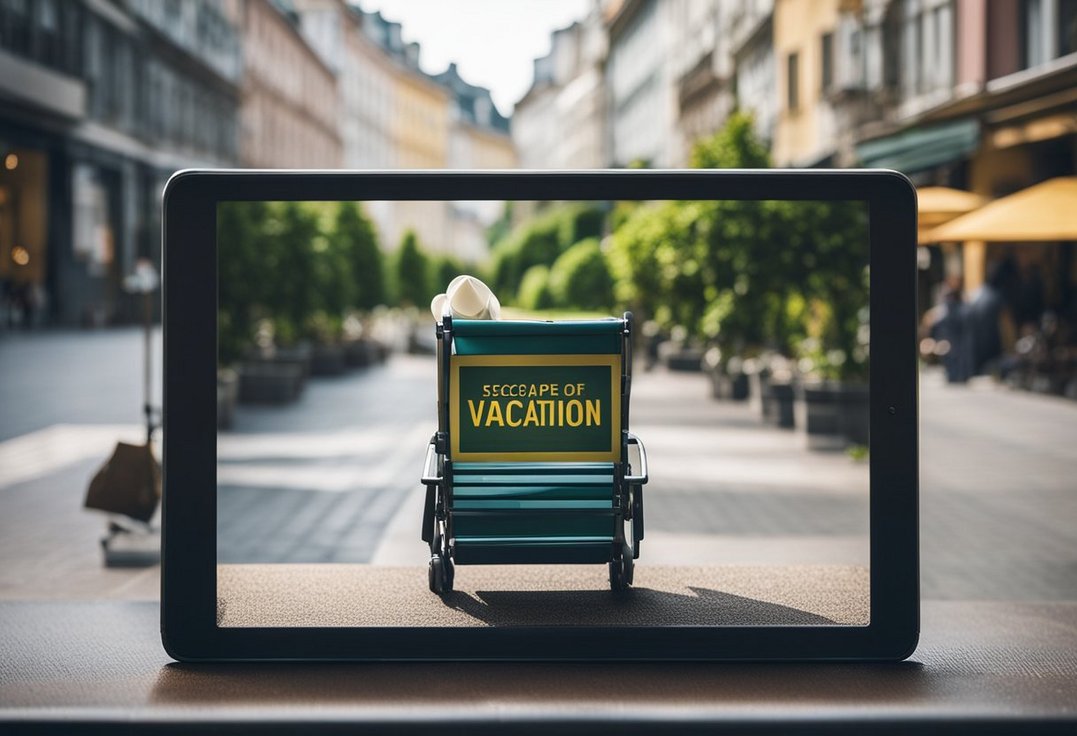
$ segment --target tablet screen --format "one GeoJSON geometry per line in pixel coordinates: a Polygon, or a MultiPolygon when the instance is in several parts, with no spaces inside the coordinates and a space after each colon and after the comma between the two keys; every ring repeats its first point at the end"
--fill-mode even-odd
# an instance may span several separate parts
{"type": "Polygon", "coordinates": [[[869,623],[868,206],[862,201],[505,201],[223,202],[218,205],[217,625],[221,627],[652,626],[864,626],[869,623]],[[435,315],[451,314],[452,331],[438,339],[435,315]],[[437,431],[446,431],[445,446],[430,447],[437,431]],[[638,440],[622,446],[625,430],[638,440]]]}

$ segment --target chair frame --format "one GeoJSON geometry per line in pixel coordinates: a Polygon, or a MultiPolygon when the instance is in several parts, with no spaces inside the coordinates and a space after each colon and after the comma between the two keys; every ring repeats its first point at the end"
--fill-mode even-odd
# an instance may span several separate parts
{"type": "MultiPolygon", "coordinates": [[[[453,437],[451,433],[450,406],[453,394],[451,385],[454,331],[452,316],[445,316],[436,326],[438,375],[437,382],[438,429],[428,445],[421,481],[427,487],[422,524],[422,539],[431,547],[428,577],[431,591],[442,595],[453,590],[455,571],[455,551],[453,495],[454,481],[453,437]]],[[[612,502],[614,529],[608,562],[610,587],[614,591],[623,591],[633,583],[635,561],[640,555],[640,542],[644,537],[643,486],[649,479],[645,445],[628,429],[632,372],[632,313],[626,311],[621,319],[621,359],[619,407],[620,456],[613,464],[612,502]],[[638,460],[634,462],[629,449],[635,447],[638,460]]],[[[540,556],[527,562],[556,563],[557,559],[544,559],[540,556]]],[[[552,452],[550,462],[560,462],[552,452]]]]}

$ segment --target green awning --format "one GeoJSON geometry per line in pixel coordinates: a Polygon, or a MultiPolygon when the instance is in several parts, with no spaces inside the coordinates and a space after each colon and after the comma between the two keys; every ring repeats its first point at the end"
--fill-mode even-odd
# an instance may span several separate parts
{"type": "Polygon", "coordinates": [[[933,126],[916,128],[894,135],[864,142],[856,146],[857,155],[862,165],[871,168],[886,168],[908,173],[912,173],[964,158],[976,150],[979,144],[980,134],[979,123],[975,120],[962,120],[933,126]]]}

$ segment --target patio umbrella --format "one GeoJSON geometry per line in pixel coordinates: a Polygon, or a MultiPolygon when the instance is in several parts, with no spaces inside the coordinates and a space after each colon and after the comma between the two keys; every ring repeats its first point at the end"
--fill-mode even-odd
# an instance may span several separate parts
{"type": "Polygon", "coordinates": [[[980,207],[986,202],[985,198],[971,192],[945,187],[925,187],[917,190],[918,206],[918,244],[923,245],[935,242],[931,237],[931,231],[940,225],[980,207]]]}
{"type": "Polygon", "coordinates": [[[1035,185],[1011,195],[993,201],[976,210],[952,220],[933,229],[930,234],[932,242],[952,242],[971,241],[1012,242],[1035,241],[1044,242],[1077,240],[1077,177],[1059,177],[1035,185]]]}

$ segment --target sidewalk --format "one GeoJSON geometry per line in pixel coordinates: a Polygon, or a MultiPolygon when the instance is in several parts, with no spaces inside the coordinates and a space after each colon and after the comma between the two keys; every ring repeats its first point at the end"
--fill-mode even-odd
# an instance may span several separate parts
{"type": "MultiPolygon", "coordinates": [[[[423,565],[426,554],[418,532],[422,495],[417,480],[426,440],[433,428],[433,367],[428,358],[400,356],[388,366],[340,378],[313,380],[302,402],[283,408],[241,407],[235,432],[222,434],[221,561],[333,561],[401,565],[423,565]]],[[[703,376],[640,372],[633,397],[633,428],[649,446],[652,482],[646,494],[647,536],[639,566],[679,564],[865,564],[867,523],[866,466],[843,455],[804,451],[798,434],[762,426],[751,408],[711,401],[703,376]]],[[[1077,600],[1077,456],[1077,405],[1059,399],[1020,393],[980,382],[968,387],[946,386],[937,372],[928,371],[921,382],[921,511],[922,587],[924,598],[1077,600]]],[[[102,570],[97,542],[104,529],[103,517],[80,509],[87,482],[119,437],[139,437],[139,332],[133,331],[18,336],[1,340],[0,503],[0,598],[155,598],[156,571],[102,570]]]]}

